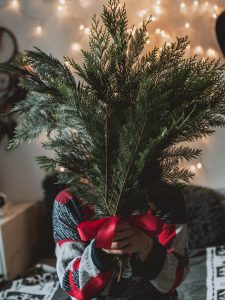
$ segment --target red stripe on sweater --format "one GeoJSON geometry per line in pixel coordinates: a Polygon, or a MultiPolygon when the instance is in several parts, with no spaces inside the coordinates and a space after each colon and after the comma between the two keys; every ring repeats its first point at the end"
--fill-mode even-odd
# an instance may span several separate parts
{"type": "Polygon", "coordinates": [[[184,271],[186,263],[186,261],[185,257],[171,250],[172,251],[168,251],[171,253],[176,257],[178,261],[178,265],[176,270],[175,279],[173,285],[169,291],[169,293],[175,290],[181,283],[183,279],[184,275],[184,271]]]}
{"type": "Polygon", "coordinates": [[[159,236],[158,237],[159,242],[163,245],[168,249],[171,246],[172,242],[176,235],[176,225],[174,224],[164,224],[163,229],[159,236]]]}
{"type": "Polygon", "coordinates": [[[181,283],[183,279],[184,273],[184,267],[182,265],[178,265],[177,270],[176,268],[176,273],[174,282],[172,287],[169,291],[169,293],[175,290],[181,283]]]}
{"type": "Polygon", "coordinates": [[[82,242],[80,240],[68,239],[64,239],[62,240],[56,241],[56,244],[57,242],[59,246],[60,246],[65,243],[68,242],[82,242]]]}
{"type": "Polygon", "coordinates": [[[73,265],[73,269],[76,271],[79,269],[81,258],[78,258],[78,259],[74,261],[73,265]]]}
{"type": "Polygon", "coordinates": [[[65,204],[72,199],[72,197],[68,191],[67,190],[63,190],[63,191],[59,193],[56,197],[56,201],[57,201],[62,204],[65,204]]]}
{"type": "Polygon", "coordinates": [[[110,278],[112,274],[112,271],[104,272],[100,273],[95,277],[91,278],[85,285],[82,289],[77,288],[73,279],[72,272],[73,271],[69,270],[69,280],[71,287],[72,291],[68,291],[67,294],[78,299],[79,300],[87,300],[91,299],[102,290],[104,286],[110,278]]]}

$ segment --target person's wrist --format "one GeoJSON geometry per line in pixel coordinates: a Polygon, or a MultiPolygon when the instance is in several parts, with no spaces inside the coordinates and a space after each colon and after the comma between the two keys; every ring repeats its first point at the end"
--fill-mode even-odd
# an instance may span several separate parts
{"type": "Polygon", "coordinates": [[[149,236],[145,236],[144,243],[143,242],[142,247],[138,253],[138,255],[141,261],[144,262],[150,254],[153,247],[154,240],[150,237],[149,236]]]}

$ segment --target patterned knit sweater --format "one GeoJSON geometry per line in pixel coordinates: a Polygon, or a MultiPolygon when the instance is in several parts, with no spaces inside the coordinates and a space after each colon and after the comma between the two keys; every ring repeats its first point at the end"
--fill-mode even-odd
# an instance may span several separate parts
{"type": "Polygon", "coordinates": [[[85,243],[81,241],[77,229],[77,225],[81,222],[89,219],[93,214],[93,210],[88,206],[81,205],[79,197],[72,197],[67,189],[58,194],[55,200],[53,210],[53,229],[56,248],[55,253],[57,260],[57,272],[61,286],[65,291],[73,300],[104,299],[140,299],[145,300],[172,299],[176,293],[176,288],[185,278],[189,269],[187,254],[187,231],[186,224],[167,224],[157,216],[157,226],[158,230],[151,253],[143,264],[136,255],[131,256],[130,261],[132,272],[132,277],[127,279],[122,279],[119,283],[115,280],[113,255],[107,254],[95,246],[95,240],[85,243]],[[107,294],[107,298],[103,297],[107,294]]]}

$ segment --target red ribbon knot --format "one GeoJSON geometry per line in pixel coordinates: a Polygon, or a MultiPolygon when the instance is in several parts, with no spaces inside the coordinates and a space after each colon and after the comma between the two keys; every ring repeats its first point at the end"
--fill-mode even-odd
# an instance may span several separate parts
{"type": "MultiPolygon", "coordinates": [[[[97,220],[81,222],[77,227],[81,240],[86,242],[91,240],[95,238],[96,240],[96,247],[101,248],[110,249],[115,233],[117,223],[123,218],[120,216],[111,216],[107,217],[101,218],[97,220]]],[[[155,235],[158,230],[157,225],[157,218],[150,213],[147,214],[131,215],[125,219],[134,224],[140,228],[148,232],[151,237],[155,236],[155,235]]]]}

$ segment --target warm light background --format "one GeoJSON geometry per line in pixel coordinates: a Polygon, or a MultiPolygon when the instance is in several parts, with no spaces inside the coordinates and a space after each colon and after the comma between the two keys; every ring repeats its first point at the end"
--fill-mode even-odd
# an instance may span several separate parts
{"type": "MultiPolygon", "coordinates": [[[[36,46],[62,60],[64,56],[73,57],[77,62],[82,62],[80,48],[88,49],[88,36],[90,32],[91,18],[94,13],[99,14],[103,5],[108,1],[97,0],[0,0],[0,25],[10,29],[17,37],[20,52],[36,46]]],[[[189,35],[190,45],[187,49],[187,56],[198,54],[200,60],[206,57],[217,58],[222,57],[217,41],[215,31],[215,24],[217,16],[225,9],[225,2],[221,0],[214,1],[170,0],[126,0],[129,22],[129,26],[139,26],[143,20],[152,16],[152,22],[149,26],[149,40],[146,46],[146,50],[150,49],[155,46],[161,47],[163,43],[175,41],[176,36],[189,35]]],[[[43,154],[40,143],[45,137],[44,133],[38,141],[29,144],[25,143],[16,150],[8,153],[3,149],[7,143],[5,139],[0,145],[0,189],[8,194],[10,201],[40,200],[42,196],[41,181],[44,177],[44,173],[36,164],[34,157],[43,154]]],[[[187,165],[192,171],[196,172],[194,183],[219,189],[225,189],[225,129],[218,129],[215,135],[195,144],[203,148],[203,155],[199,160],[187,165]]]]}

